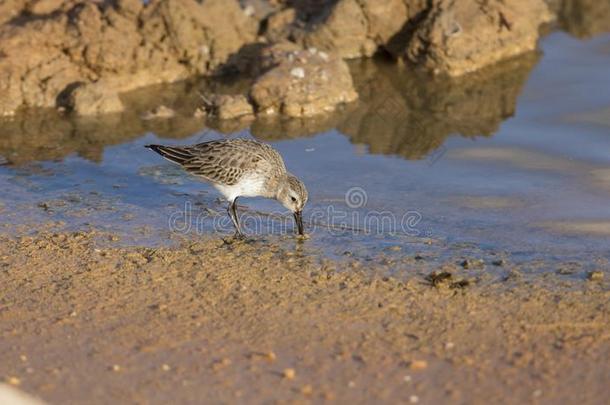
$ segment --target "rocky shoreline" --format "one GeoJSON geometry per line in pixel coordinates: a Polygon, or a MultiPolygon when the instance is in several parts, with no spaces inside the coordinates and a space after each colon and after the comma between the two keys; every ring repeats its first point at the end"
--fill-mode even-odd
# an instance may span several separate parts
{"type": "Polygon", "coordinates": [[[610,18],[610,8],[598,2],[579,0],[496,0],[465,2],[442,0],[395,0],[384,2],[369,0],[242,0],[154,0],[144,3],[139,0],[14,0],[2,2],[0,11],[0,116],[10,116],[29,108],[49,108],[82,116],[115,113],[126,110],[123,94],[137,88],[199,76],[221,76],[233,74],[249,78],[251,85],[240,94],[227,98],[205,95],[211,104],[202,103],[200,114],[214,114],[223,119],[255,115],[313,116],[333,111],[337,106],[354,101],[358,96],[346,60],[382,54],[399,63],[405,63],[436,75],[461,76],[508,58],[536,49],[541,26],[555,22],[583,37],[607,29],[610,18]],[[578,21],[564,19],[567,14],[579,16],[578,21]]]}

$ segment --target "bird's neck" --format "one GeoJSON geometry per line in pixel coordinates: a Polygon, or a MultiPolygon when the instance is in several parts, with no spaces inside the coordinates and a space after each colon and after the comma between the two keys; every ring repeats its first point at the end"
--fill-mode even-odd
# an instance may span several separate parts
{"type": "Polygon", "coordinates": [[[274,198],[281,201],[282,199],[288,192],[289,187],[286,174],[272,178],[268,180],[267,188],[271,194],[267,197],[274,198]]]}

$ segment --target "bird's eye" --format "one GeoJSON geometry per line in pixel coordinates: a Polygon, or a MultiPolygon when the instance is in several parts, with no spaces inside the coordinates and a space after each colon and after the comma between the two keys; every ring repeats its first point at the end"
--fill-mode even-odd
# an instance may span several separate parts
{"type": "Polygon", "coordinates": [[[296,202],[298,200],[294,197],[291,197],[292,202],[296,202]]]}

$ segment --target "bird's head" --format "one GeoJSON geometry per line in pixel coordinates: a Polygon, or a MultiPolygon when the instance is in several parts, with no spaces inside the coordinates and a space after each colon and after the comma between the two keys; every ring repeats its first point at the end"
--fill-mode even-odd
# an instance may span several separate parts
{"type": "Polygon", "coordinates": [[[308,193],[304,184],[296,177],[288,173],[279,188],[277,199],[282,205],[293,213],[298,231],[300,235],[304,235],[304,229],[302,216],[302,212],[308,198],[308,193]]]}

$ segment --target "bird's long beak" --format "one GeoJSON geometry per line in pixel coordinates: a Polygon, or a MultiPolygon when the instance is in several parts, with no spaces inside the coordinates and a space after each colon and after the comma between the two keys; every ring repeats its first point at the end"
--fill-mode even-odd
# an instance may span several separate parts
{"type": "Polygon", "coordinates": [[[302,211],[297,211],[295,212],[294,213],[294,217],[297,228],[300,235],[304,235],[304,228],[302,215],[302,211]]]}

